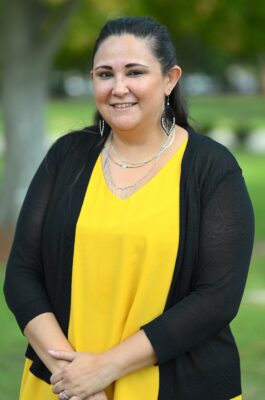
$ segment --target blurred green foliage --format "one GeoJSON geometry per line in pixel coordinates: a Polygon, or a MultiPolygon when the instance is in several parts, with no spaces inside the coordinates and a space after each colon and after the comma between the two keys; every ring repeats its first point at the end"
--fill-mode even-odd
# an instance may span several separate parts
{"type": "MultiPolygon", "coordinates": [[[[64,45],[58,54],[55,63],[58,68],[63,69],[71,68],[84,69],[89,65],[92,48],[99,31],[106,20],[117,17],[138,15],[139,16],[147,15],[159,20],[163,24],[167,26],[176,45],[181,63],[185,70],[190,71],[202,70],[206,72],[222,74],[224,66],[233,60],[258,64],[264,64],[264,51],[265,33],[264,29],[265,15],[265,8],[262,0],[254,0],[250,2],[246,0],[227,1],[219,0],[179,0],[175,2],[171,0],[135,0],[131,2],[126,2],[119,0],[79,0],[79,10],[73,17],[65,37],[64,45]]],[[[46,3],[65,3],[67,0],[45,0],[46,3]]]]}

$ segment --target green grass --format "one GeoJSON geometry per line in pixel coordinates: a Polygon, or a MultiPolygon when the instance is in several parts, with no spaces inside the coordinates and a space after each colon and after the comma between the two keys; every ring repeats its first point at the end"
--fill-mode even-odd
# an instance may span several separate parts
{"type": "Polygon", "coordinates": [[[47,123],[47,129],[50,134],[56,136],[61,135],[62,133],[77,129],[79,129],[92,123],[93,119],[94,110],[95,110],[93,102],[86,99],[80,100],[65,99],[61,100],[54,100],[50,101],[48,105],[46,117],[47,123]]]}
{"type": "Polygon", "coordinates": [[[244,400],[264,400],[265,386],[264,375],[265,377],[265,339],[264,335],[265,319],[265,303],[261,304],[257,304],[251,303],[248,299],[249,292],[256,289],[261,289],[265,290],[265,274],[264,267],[265,251],[256,248],[252,258],[246,287],[245,291],[239,312],[237,316],[231,325],[240,352],[244,400]]]}
{"type": "MultiPolygon", "coordinates": [[[[238,131],[243,130],[251,130],[258,127],[265,127],[265,97],[256,95],[251,96],[227,95],[208,96],[195,96],[188,98],[189,111],[191,118],[191,123],[202,130],[218,126],[229,127],[238,131]]],[[[47,127],[48,132],[56,136],[73,129],[77,129],[90,124],[93,119],[94,106],[93,102],[87,99],[71,99],[53,99],[49,101],[46,115],[47,127]]],[[[2,110],[0,106],[0,135],[3,131],[3,125],[2,110]]]]}
{"type": "MultiPolygon", "coordinates": [[[[20,331],[13,316],[8,309],[5,303],[2,290],[0,292],[0,308],[1,312],[0,317],[1,324],[0,337],[0,390],[0,399],[13,400],[18,400],[18,393],[21,376],[24,360],[24,351],[26,344],[24,337],[20,331]]],[[[2,287],[4,272],[3,268],[0,265],[0,284],[2,289],[2,287]]]]}
{"type": "Polygon", "coordinates": [[[265,155],[257,155],[239,151],[234,153],[235,157],[237,158],[238,162],[242,169],[246,184],[253,204],[255,216],[255,235],[256,239],[265,239],[265,224],[264,207],[265,185],[264,177],[265,165],[265,155]]]}
{"type": "MultiPolygon", "coordinates": [[[[189,112],[192,124],[202,131],[216,127],[226,127],[240,131],[247,131],[261,127],[265,128],[265,107],[264,96],[260,95],[253,96],[247,95],[243,96],[235,95],[218,95],[216,96],[195,96],[188,98],[189,112]]],[[[90,124],[93,119],[93,115],[95,107],[93,102],[85,98],[81,99],[75,99],[68,98],[64,99],[54,99],[49,101],[46,114],[47,129],[50,134],[58,136],[62,133],[73,129],[77,129],[90,124]]],[[[2,110],[0,106],[0,135],[3,131],[3,125],[2,110]]]]}
{"type": "Polygon", "coordinates": [[[265,342],[264,337],[265,315],[265,305],[254,305],[243,302],[238,316],[232,324],[232,328],[239,350],[241,359],[242,381],[244,400],[264,400],[265,386],[264,378],[265,374],[265,342]]]}
{"type": "MultiPolygon", "coordinates": [[[[220,126],[229,127],[237,129],[251,129],[259,127],[265,127],[265,96],[260,96],[219,95],[221,96],[209,96],[189,97],[188,102],[192,124],[194,120],[195,126],[202,127],[211,127],[220,126]]],[[[86,99],[80,100],[64,99],[62,100],[52,100],[49,104],[47,113],[48,131],[57,135],[65,131],[82,127],[87,125],[92,122],[93,118],[94,106],[93,102],[86,99]]]]}
{"type": "Polygon", "coordinates": [[[254,128],[265,127],[265,96],[255,96],[221,95],[218,96],[198,96],[190,97],[188,101],[191,116],[195,121],[197,126],[208,127],[212,128],[217,126],[228,127],[237,130],[249,130],[254,128]]]}

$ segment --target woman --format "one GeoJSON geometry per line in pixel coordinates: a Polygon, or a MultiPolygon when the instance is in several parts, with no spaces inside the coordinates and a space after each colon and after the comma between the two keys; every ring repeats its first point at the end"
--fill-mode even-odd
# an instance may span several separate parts
{"type": "Polygon", "coordinates": [[[253,211],[240,169],[235,159],[225,147],[193,131],[188,123],[185,109],[179,93],[181,70],[176,61],[175,51],[166,29],[150,18],[141,17],[111,20],[103,28],[95,45],[92,74],[99,125],[62,136],[50,149],[34,177],[22,207],[8,264],[5,285],[6,299],[29,343],[19,399],[59,399],[172,400],[220,400],[241,399],[240,369],[238,352],[229,324],[236,314],[243,294],[253,243],[253,211]]]}

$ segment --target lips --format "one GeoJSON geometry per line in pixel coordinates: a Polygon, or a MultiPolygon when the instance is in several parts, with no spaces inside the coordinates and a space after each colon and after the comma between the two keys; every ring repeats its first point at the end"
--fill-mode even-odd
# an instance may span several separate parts
{"type": "Polygon", "coordinates": [[[123,109],[132,107],[138,103],[132,102],[128,103],[117,103],[111,104],[112,107],[118,109],[123,109]]]}

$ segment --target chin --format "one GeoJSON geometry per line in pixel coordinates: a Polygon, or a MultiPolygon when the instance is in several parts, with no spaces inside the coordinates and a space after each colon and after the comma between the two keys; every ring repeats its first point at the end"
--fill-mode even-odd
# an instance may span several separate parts
{"type": "Polygon", "coordinates": [[[138,124],[134,122],[134,123],[128,121],[124,121],[120,123],[110,123],[110,125],[115,132],[115,130],[124,131],[130,131],[137,128],[140,125],[138,124]]]}

